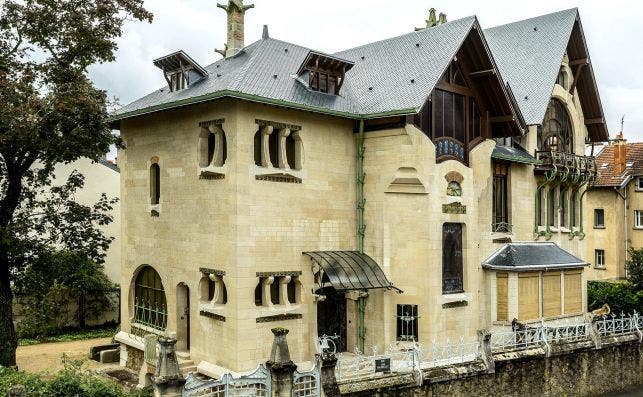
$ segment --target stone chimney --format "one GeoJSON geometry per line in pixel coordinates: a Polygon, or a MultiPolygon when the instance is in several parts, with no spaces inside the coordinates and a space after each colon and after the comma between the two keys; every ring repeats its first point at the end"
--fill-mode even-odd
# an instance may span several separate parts
{"type": "Polygon", "coordinates": [[[623,137],[622,131],[617,134],[616,138],[613,142],[614,150],[614,172],[617,176],[621,174],[626,170],[627,158],[627,141],[623,137]]]}
{"type": "Polygon", "coordinates": [[[245,12],[249,9],[254,8],[254,4],[243,5],[243,0],[228,0],[228,5],[217,3],[217,7],[224,9],[227,14],[227,42],[222,50],[218,49],[214,50],[218,53],[227,58],[236,55],[244,46],[244,20],[245,12]]]}
{"type": "Polygon", "coordinates": [[[445,13],[441,13],[439,14],[438,23],[436,24],[441,25],[447,23],[447,15],[445,13]]]}
{"type": "Polygon", "coordinates": [[[430,8],[429,11],[429,15],[427,19],[425,20],[426,24],[426,27],[420,28],[415,28],[415,31],[419,31],[422,30],[446,23],[447,22],[446,15],[447,14],[441,13],[440,13],[438,18],[436,18],[436,12],[435,8],[430,8]]]}

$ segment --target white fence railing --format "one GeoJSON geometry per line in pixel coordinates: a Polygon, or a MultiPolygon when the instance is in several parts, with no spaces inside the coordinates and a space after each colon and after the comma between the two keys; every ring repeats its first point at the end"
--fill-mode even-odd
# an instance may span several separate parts
{"type": "MultiPolygon", "coordinates": [[[[404,373],[417,372],[421,378],[421,370],[426,369],[476,361],[481,358],[481,341],[470,341],[460,338],[459,340],[442,343],[433,342],[428,347],[415,343],[402,348],[391,346],[383,353],[379,354],[375,348],[370,356],[359,352],[351,353],[339,353],[335,372],[337,380],[343,382],[357,379],[376,378],[392,373],[404,373]]],[[[492,353],[498,353],[540,347],[549,350],[554,344],[587,341],[592,341],[592,326],[598,335],[603,337],[627,334],[636,334],[643,340],[643,317],[636,312],[631,315],[617,315],[604,316],[592,322],[588,321],[548,326],[544,322],[537,326],[516,331],[496,332],[492,333],[489,346],[492,353]]],[[[324,349],[328,348],[330,344],[326,343],[324,349]]]]}

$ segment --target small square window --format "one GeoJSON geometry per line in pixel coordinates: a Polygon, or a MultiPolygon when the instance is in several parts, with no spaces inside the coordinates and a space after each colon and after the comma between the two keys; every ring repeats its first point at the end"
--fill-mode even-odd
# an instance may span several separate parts
{"type": "Polygon", "coordinates": [[[594,227],[597,228],[603,228],[605,227],[604,216],[604,210],[602,209],[595,209],[594,212],[594,227]]]}
{"type": "Polygon", "coordinates": [[[418,305],[406,304],[397,304],[397,325],[396,336],[398,341],[418,341],[418,305]]]}
{"type": "Polygon", "coordinates": [[[635,210],[634,213],[634,224],[635,228],[643,228],[643,211],[641,210],[635,210]]]}
{"type": "Polygon", "coordinates": [[[600,268],[604,268],[605,266],[605,251],[601,249],[596,249],[595,252],[595,267],[600,268]]]}

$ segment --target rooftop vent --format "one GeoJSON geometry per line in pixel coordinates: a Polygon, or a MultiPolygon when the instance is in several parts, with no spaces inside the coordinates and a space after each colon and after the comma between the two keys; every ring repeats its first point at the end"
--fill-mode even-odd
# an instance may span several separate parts
{"type": "Polygon", "coordinates": [[[171,91],[177,91],[188,87],[208,75],[207,71],[181,50],[157,59],[153,61],[154,65],[161,69],[164,73],[164,77],[171,91]]]}
{"type": "Polygon", "coordinates": [[[316,91],[338,95],[345,78],[345,73],[349,71],[354,65],[354,63],[346,60],[329,55],[313,51],[310,51],[298,70],[297,75],[304,77],[307,75],[310,89],[316,91]]]}

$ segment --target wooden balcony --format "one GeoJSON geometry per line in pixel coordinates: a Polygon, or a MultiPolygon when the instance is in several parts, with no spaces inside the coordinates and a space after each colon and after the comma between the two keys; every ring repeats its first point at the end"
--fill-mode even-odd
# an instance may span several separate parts
{"type": "Polygon", "coordinates": [[[539,175],[554,172],[566,178],[593,179],[596,175],[596,159],[592,156],[584,156],[561,152],[560,151],[542,150],[535,152],[535,156],[539,163],[535,165],[534,174],[539,175]]]}

